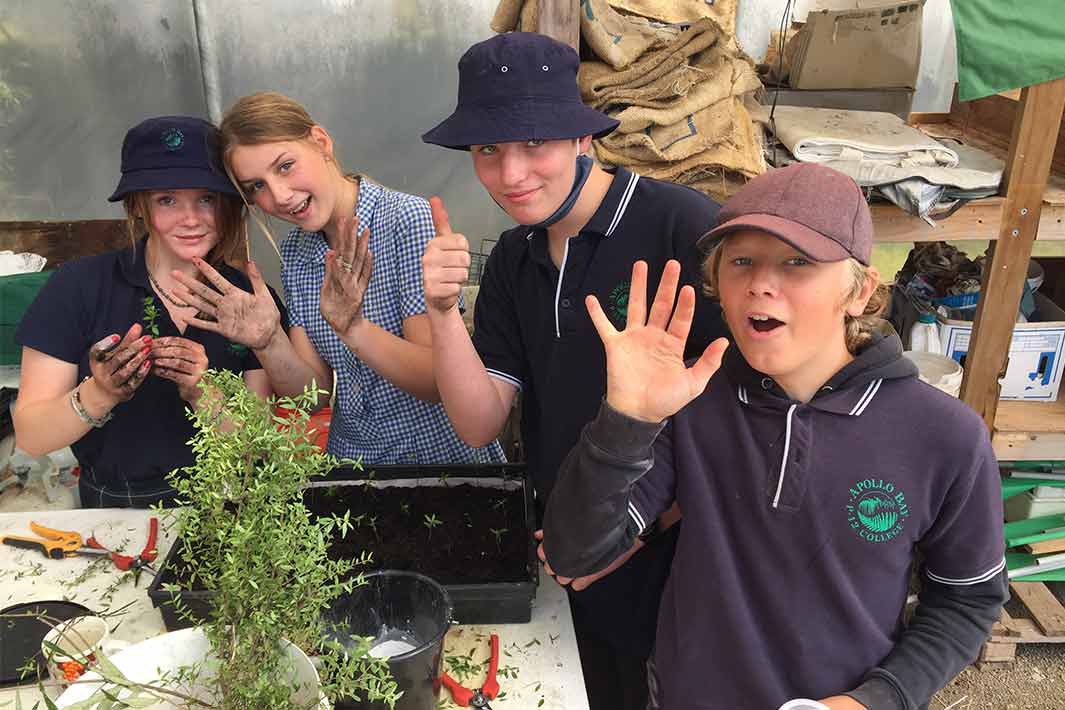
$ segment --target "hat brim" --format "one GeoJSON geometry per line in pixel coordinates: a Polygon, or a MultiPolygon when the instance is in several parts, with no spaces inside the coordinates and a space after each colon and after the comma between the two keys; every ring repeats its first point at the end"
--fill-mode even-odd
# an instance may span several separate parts
{"type": "Polygon", "coordinates": [[[205,189],[239,198],[239,194],[228,178],[213,171],[202,168],[188,167],[169,167],[138,170],[124,172],[113,194],[107,200],[116,203],[129,193],[145,191],[188,189],[205,189]]]}
{"type": "Polygon", "coordinates": [[[609,134],[619,126],[619,121],[577,102],[561,105],[548,105],[519,102],[514,104],[479,107],[461,107],[434,128],[422,135],[423,142],[457,150],[469,150],[471,145],[485,145],[532,140],[556,140],[580,138],[589,135],[597,139],[609,134]]]}
{"type": "Polygon", "coordinates": [[[701,237],[698,245],[705,249],[713,242],[729,234],[745,230],[754,230],[767,233],[787,243],[814,262],[833,262],[840,261],[853,257],[862,260],[851,253],[836,241],[800,223],[772,215],[756,213],[741,216],[728,221],[718,226],[701,237]]]}

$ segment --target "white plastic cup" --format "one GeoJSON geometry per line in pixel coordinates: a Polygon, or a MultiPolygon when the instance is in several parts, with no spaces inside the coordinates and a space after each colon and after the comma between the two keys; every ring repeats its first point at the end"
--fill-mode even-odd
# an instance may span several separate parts
{"type": "Polygon", "coordinates": [[[42,652],[50,677],[62,688],[66,688],[84,674],[90,665],[96,662],[98,654],[102,651],[106,653],[115,652],[126,647],[127,643],[110,639],[107,624],[102,618],[95,616],[82,616],[70,619],[55,626],[44,638],[42,645],[42,652]]]}

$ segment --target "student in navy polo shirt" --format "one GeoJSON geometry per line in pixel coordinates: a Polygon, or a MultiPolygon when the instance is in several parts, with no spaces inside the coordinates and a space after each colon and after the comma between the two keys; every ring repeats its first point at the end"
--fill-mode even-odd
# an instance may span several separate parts
{"type": "MultiPolygon", "coordinates": [[[[149,119],[128,130],[122,147],[122,177],[110,201],[123,201],[132,247],[65,263],[49,280],[23,318],[15,335],[23,348],[20,389],[13,415],[17,444],[31,454],[42,454],[70,445],[81,467],[79,489],[84,507],[141,507],[173,501],[174,492],[165,477],[170,471],[193,464],[194,456],[187,442],[195,432],[185,410],[201,400],[200,378],[208,367],[242,373],[248,386],[263,397],[271,394],[271,382],[248,342],[237,342],[216,332],[195,326],[197,309],[181,299],[175,274],[197,274],[196,261],[215,264],[212,272],[229,287],[271,296],[257,271],[251,266],[252,281],[224,262],[242,246],[243,205],[221,169],[216,129],[203,119],[170,116],[149,119]]],[[[284,317],[272,306],[278,322],[284,317]]]]}
{"type": "Polygon", "coordinates": [[[594,296],[586,304],[606,348],[607,400],[564,463],[546,514],[543,553],[561,583],[597,572],[628,551],[648,521],[677,500],[685,520],[661,608],[655,653],[649,667],[653,706],[665,710],[771,710],[796,697],[815,698],[831,709],[916,710],[976,656],[1007,596],[998,469],[985,426],[971,408],[918,380],[895,335],[879,335],[873,323],[884,301],[876,269],[869,265],[873,223],[860,189],[847,177],[820,165],[796,164],[756,178],[721,208],[720,225],[706,237],[722,239],[704,266],[708,285],[718,296],[735,345],[718,340],[689,368],[682,355],[696,295],[685,285],[673,309],[680,265],[669,264],[647,315],[645,263],[636,263],[625,328],[617,331],[594,296]],[[912,620],[901,623],[916,550],[921,554],[922,587],[912,620]]]}
{"type": "Polygon", "coordinates": [[[332,137],[299,103],[277,92],[261,92],[243,97],[227,110],[220,127],[226,168],[249,204],[294,226],[280,245],[281,276],[291,320],[290,339],[301,361],[299,371],[306,384],[314,379],[320,389],[330,390],[336,377],[336,396],[328,443],[329,453],[369,464],[498,463],[505,460],[500,445],[491,439],[476,448],[465,445],[454,432],[436,392],[421,272],[421,253],[434,232],[429,206],[424,199],[386,188],[361,175],[345,173],[335,155],[332,137]]]}
{"type": "MultiPolygon", "coordinates": [[[[519,390],[522,394],[522,432],[528,466],[541,511],[552,491],[558,466],[598,408],[606,388],[604,355],[593,325],[581,305],[586,294],[597,294],[616,324],[623,321],[628,299],[631,263],[640,258],[649,263],[654,280],[670,258],[682,261],[686,283],[698,283],[701,258],[695,242],[711,227],[717,204],[690,188],[643,178],[625,169],[606,171],[585,155],[593,138],[609,134],[619,122],[582,104],[575,77],[580,62],[573,48],[542,35],[510,32],[472,46],[460,60],[456,112],[422,137],[426,142],[470,152],[476,174],[490,195],[520,226],[503,233],[489,258],[480,283],[472,342],[462,321],[457,299],[471,263],[466,238],[452,232],[442,202],[433,198],[437,234],[422,257],[437,385],[449,416],[463,439],[474,445],[493,439],[502,428],[519,390]]],[[[595,710],[642,709],[646,703],[645,660],[650,652],[659,599],[672,554],[676,530],[661,535],[624,568],[586,592],[570,596],[590,705],[595,710]]],[[[724,330],[716,303],[701,298],[689,343],[697,353],[724,330]]]]}

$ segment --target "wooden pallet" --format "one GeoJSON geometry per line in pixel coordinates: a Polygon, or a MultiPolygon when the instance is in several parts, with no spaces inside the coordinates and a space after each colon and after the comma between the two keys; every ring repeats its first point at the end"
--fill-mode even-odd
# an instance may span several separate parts
{"type": "Polygon", "coordinates": [[[981,668],[1008,665],[1014,661],[1017,643],[1065,643],[1065,607],[1043,582],[1011,582],[1010,586],[1013,596],[1025,606],[1031,618],[1014,618],[1003,609],[1000,620],[992,629],[991,636],[981,650],[976,664],[981,668]]]}

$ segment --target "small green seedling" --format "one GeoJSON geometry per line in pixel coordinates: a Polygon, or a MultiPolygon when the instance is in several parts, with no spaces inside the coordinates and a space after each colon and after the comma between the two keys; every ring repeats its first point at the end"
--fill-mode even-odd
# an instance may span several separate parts
{"type": "Polygon", "coordinates": [[[504,528],[491,528],[490,531],[494,537],[497,548],[496,550],[501,552],[501,539],[504,534],[508,532],[508,529],[504,528]]]}
{"type": "Polygon", "coordinates": [[[438,518],[435,513],[430,515],[428,514],[424,515],[423,520],[423,525],[428,529],[428,539],[431,540],[431,535],[434,528],[442,524],[443,521],[438,518]]]}
{"type": "Polygon", "coordinates": [[[160,331],[156,321],[160,314],[153,297],[149,296],[143,299],[143,316],[142,321],[144,325],[144,330],[148,331],[153,337],[160,337],[160,331]]]}

